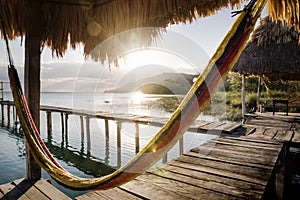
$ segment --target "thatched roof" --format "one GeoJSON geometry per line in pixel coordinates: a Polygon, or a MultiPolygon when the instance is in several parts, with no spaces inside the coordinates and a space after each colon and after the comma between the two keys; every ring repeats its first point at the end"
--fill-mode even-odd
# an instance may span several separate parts
{"type": "Polygon", "coordinates": [[[300,46],[298,42],[299,38],[299,33],[292,28],[290,30],[287,26],[283,26],[280,21],[276,22],[272,22],[269,17],[265,17],[261,22],[257,29],[253,32],[251,40],[248,43],[245,49],[242,53],[234,67],[232,71],[242,73],[240,74],[265,76],[267,78],[271,80],[300,80],[300,46]]]}
{"type": "MultiPolygon", "coordinates": [[[[74,48],[81,42],[84,46],[85,55],[91,54],[91,50],[97,45],[114,34],[135,28],[146,27],[160,27],[155,31],[150,31],[150,34],[144,33],[140,36],[146,41],[143,41],[144,45],[149,44],[153,38],[157,36],[160,31],[169,24],[184,22],[191,22],[198,17],[203,17],[208,16],[225,7],[240,5],[241,2],[248,2],[244,0],[176,0],[75,0],[41,0],[41,15],[42,25],[40,30],[42,46],[48,45],[57,55],[62,56],[69,45],[74,48]]],[[[26,35],[26,20],[32,8],[28,7],[29,0],[0,0],[0,13],[4,19],[7,31],[10,39],[26,35]]],[[[269,0],[269,13],[276,19],[285,20],[289,25],[294,26],[299,30],[299,0],[269,0]]],[[[94,52],[92,57],[97,60],[104,60],[106,56],[113,57],[117,55],[106,48],[105,52],[94,52]]]]}

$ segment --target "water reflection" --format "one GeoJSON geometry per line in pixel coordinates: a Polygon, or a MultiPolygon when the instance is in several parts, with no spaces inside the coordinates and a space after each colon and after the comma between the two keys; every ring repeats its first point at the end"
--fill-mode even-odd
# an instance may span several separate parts
{"type": "Polygon", "coordinates": [[[85,154],[84,152],[84,148],[82,147],[80,151],[77,151],[66,148],[62,146],[51,144],[53,143],[45,142],[46,145],[49,149],[52,154],[58,159],[62,160],[67,163],[67,164],[77,168],[78,169],[86,174],[93,175],[91,176],[97,177],[101,176],[106,175],[113,172],[114,171],[113,167],[107,165],[100,161],[97,161],[96,158],[91,156],[90,153],[85,154]]]}

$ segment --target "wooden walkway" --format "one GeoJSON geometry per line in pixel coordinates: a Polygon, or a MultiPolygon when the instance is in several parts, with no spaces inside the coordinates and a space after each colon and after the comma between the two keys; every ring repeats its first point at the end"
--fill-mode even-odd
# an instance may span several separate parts
{"type": "MultiPolygon", "coordinates": [[[[225,134],[210,140],[173,160],[154,169],[150,170],[131,181],[121,186],[108,190],[92,191],[75,198],[79,200],[84,199],[204,199],[275,199],[275,193],[283,193],[283,175],[281,171],[282,167],[282,157],[285,153],[285,141],[300,143],[300,134],[296,129],[294,124],[299,124],[298,118],[282,118],[277,116],[272,118],[257,116],[250,116],[245,125],[216,122],[196,121],[190,129],[197,132],[208,132],[220,131],[225,134]],[[223,131],[227,129],[231,131],[223,131]]],[[[19,180],[0,186],[1,194],[4,198],[8,199],[12,198],[16,195],[25,199],[36,199],[36,195],[45,195],[47,199],[58,199],[57,196],[49,196],[57,192],[56,189],[44,180],[39,181],[35,183],[29,183],[23,180],[19,180]],[[39,191],[41,194],[31,191],[39,191]],[[42,183],[43,187],[39,187],[42,183]]],[[[42,109],[48,113],[55,112],[60,112],[64,114],[70,114],[122,122],[145,123],[160,126],[163,124],[165,119],[161,118],[156,118],[136,116],[125,114],[112,114],[101,112],[94,112],[88,113],[83,110],[78,110],[53,107],[43,107],[42,109]]],[[[59,192],[62,195],[60,199],[68,198],[59,192]]]]}
{"type": "MultiPolygon", "coordinates": [[[[273,129],[273,131],[261,128],[254,131],[250,127],[251,133],[245,134],[248,136],[234,137],[218,137],[209,141],[174,160],[158,168],[141,175],[132,181],[121,186],[113,189],[102,191],[95,191],[76,197],[78,199],[261,199],[265,198],[269,199],[274,197],[275,190],[274,186],[275,166],[279,161],[281,151],[283,147],[283,141],[289,141],[300,142],[300,133],[288,130],[273,129]]],[[[276,182],[277,185],[284,184],[276,182]]]]}
{"type": "Polygon", "coordinates": [[[52,185],[45,180],[43,179],[34,182],[28,181],[24,179],[20,179],[12,182],[1,185],[0,186],[0,199],[7,200],[14,200],[18,199],[31,200],[46,200],[53,199],[66,200],[70,199],[70,198],[57,189],[52,185]]]}
{"type": "MultiPolygon", "coordinates": [[[[68,128],[64,127],[67,122],[69,115],[77,115],[81,117],[84,117],[88,119],[93,118],[116,121],[121,123],[126,122],[139,124],[143,124],[160,127],[164,125],[168,118],[136,115],[123,113],[113,113],[97,111],[91,111],[82,109],[78,109],[59,107],[55,106],[41,105],[40,110],[46,112],[48,116],[47,115],[48,122],[46,123],[51,123],[52,123],[50,118],[52,113],[61,113],[61,120],[64,132],[68,130],[68,128]]],[[[240,124],[220,122],[216,122],[200,120],[198,120],[193,124],[192,124],[188,131],[201,133],[214,132],[230,133],[241,127],[240,124]]],[[[2,117],[1,117],[3,121],[5,117],[4,114],[4,106],[8,107],[6,113],[8,119],[11,119],[10,110],[14,105],[13,101],[0,101],[2,117]]],[[[51,124],[50,125],[47,127],[51,127],[51,124]]]]}
{"type": "MultiPolygon", "coordinates": [[[[52,106],[42,105],[40,110],[49,113],[56,113],[54,112],[70,115],[76,115],[85,117],[89,118],[93,118],[116,121],[121,123],[125,122],[150,125],[153,126],[162,127],[169,118],[136,115],[123,113],[115,113],[96,111],[91,111],[80,109],[75,109],[67,108],[52,106]]],[[[220,122],[216,122],[200,120],[198,120],[187,130],[193,132],[205,133],[209,131],[218,131],[226,133],[230,133],[235,130],[242,126],[241,124],[220,122]]]]}

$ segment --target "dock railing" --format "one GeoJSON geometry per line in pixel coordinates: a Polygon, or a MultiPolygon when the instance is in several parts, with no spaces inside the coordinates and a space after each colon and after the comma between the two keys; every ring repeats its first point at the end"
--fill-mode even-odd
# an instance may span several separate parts
{"type": "Polygon", "coordinates": [[[4,101],[5,100],[4,95],[4,93],[5,89],[4,84],[9,84],[9,82],[7,81],[0,81],[0,93],[1,91],[0,101],[4,101]]]}

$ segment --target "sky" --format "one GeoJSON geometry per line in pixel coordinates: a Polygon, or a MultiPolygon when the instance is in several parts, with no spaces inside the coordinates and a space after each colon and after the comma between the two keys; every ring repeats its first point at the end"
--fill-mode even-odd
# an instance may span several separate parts
{"type": "MultiPolygon", "coordinates": [[[[41,60],[41,84],[43,92],[100,92],[120,86],[134,80],[138,80],[166,72],[173,72],[193,74],[197,74],[201,73],[236,18],[231,16],[231,12],[237,9],[228,8],[220,11],[216,14],[212,16],[204,18],[199,18],[192,23],[174,25],[167,27],[167,31],[163,33],[161,38],[157,39],[155,43],[146,49],[128,49],[124,52],[124,56],[119,62],[119,68],[111,66],[106,62],[103,64],[95,62],[90,59],[85,60],[83,54],[83,47],[79,45],[76,50],[68,50],[63,58],[57,58],[52,56],[52,52],[49,48],[45,48],[42,53],[41,60]]],[[[10,41],[14,62],[22,79],[23,79],[24,53],[24,44],[19,37],[17,40],[10,41]]],[[[8,80],[6,67],[8,63],[7,55],[4,40],[0,40],[0,80],[8,80]]],[[[114,39],[108,39],[107,42],[114,39]]]]}

